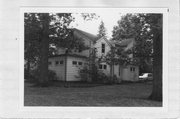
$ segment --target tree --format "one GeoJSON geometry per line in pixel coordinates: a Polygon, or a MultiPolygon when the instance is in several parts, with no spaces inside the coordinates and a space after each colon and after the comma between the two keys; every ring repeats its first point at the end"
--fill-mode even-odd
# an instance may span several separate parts
{"type": "Polygon", "coordinates": [[[163,17],[162,14],[150,14],[146,16],[147,21],[148,19],[149,24],[151,24],[151,31],[153,35],[153,48],[154,52],[153,57],[153,79],[154,77],[153,84],[153,88],[152,92],[150,96],[150,99],[161,101],[162,101],[162,61],[163,63],[162,54],[162,25],[163,21],[162,20],[163,17]]]}
{"type": "Polygon", "coordinates": [[[121,20],[118,21],[118,25],[114,27],[113,31],[112,40],[118,41],[125,40],[128,38],[135,38],[136,43],[135,45],[129,52],[133,54],[133,59],[131,60],[136,62],[137,60],[140,65],[140,68],[146,66],[148,66],[148,62],[152,62],[153,59],[153,80],[154,78],[153,85],[153,90],[151,95],[150,98],[156,100],[162,100],[162,15],[160,14],[127,14],[124,16],[122,16],[121,20]]]}
{"type": "Polygon", "coordinates": [[[36,65],[39,59],[39,51],[40,43],[39,34],[41,30],[40,25],[39,26],[40,22],[37,20],[36,15],[37,14],[33,14],[25,13],[24,15],[24,19],[25,35],[25,54],[24,52],[25,57],[24,57],[26,62],[25,71],[25,78],[30,78],[30,74],[31,64],[36,65]]]}
{"type": "MultiPolygon", "coordinates": [[[[118,21],[118,25],[113,28],[112,40],[119,41],[125,40],[129,38],[135,38],[136,44],[131,50],[131,51],[133,55],[133,59],[131,60],[137,60],[137,58],[139,62],[138,63],[140,66],[140,72],[144,72],[144,67],[148,67],[151,65],[149,65],[151,61],[153,52],[152,53],[153,43],[152,35],[150,32],[150,25],[146,22],[144,17],[142,17],[146,15],[144,14],[127,14],[123,16],[122,16],[121,20],[118,21]]],[[[150,72],[152,71],[147,71],[150,72]]]]}
{"type": "MultiPolygon", "coordinates": [[[[68,29],[69,24],[75,19],[71,16],[71,13],[58,13],[54,14],[46,13],[25,13],[25,60],[28,61],[28,65],[32,58],[38,60],[38,65],[39,73],[38,84],[41,86],[47,86],[48,84],[48,56],[51,55],[56,52],[57,48],[58,47],[62,47],[68,49],[68,51],[72,51],[70,50],[75,48],[80,49],[81,49],[85,48],[84,43],[78,38],[74,37],[73,33],[73,29],[68,29]],[[32,46],[34,45],[32,44],[38,44],[36,45],[32,46]],[[32,55],[35,54],[37,55],[32,55]]],[[[95,14],[91,15],[89,16],[91,17],[95,14]]],[[[89,17],[87,15],[86,19],[89,17]]]]}
{"type": "Polygon", "coordinates": [[[106,31],[107,33],[105,26],[104,27],[104,22],[102,20],[99,27],[98,36],[97,34],[98,38],[105,37],[106,39],[107,36],[105,35],[107,35],[106,31]]]}

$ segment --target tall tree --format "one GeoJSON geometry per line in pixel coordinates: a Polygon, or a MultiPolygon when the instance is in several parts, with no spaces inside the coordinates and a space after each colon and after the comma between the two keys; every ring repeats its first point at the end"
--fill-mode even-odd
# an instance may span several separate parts
{"type": "Polygon", "coordinates": [[[30,78],[30,69],[32,64],[35,65],[36,65],[39,59],[39,55],[40,39],[39,34],[41,30],[41,28],[39,24],[40,24],[39,20],[35,17],[37,17],[36,14],[32,14],[26,13],[24,15],[24,21],[25,25],[24,23],[25,31],[25,43],[24,41],[25,47],[25,54],[24,52],[25,57],[24,57],[26,62],[25,73],[25,78],[30,78]]]}
{"type": "MultiPolygon", "coordinates": [[[[73,35],[73,29],[68,29],[69,24],[75,19],[71,16],[71,13],[58,13],[54,14],[46,13],[25,13],[25,60],[27,61],[31,61],[31,59],[37,59],[38,61],[39,75],[38,81],[40,86],[47,86],[48,78],[48,57],[51,53],[55,52],[57,47],[63,47],[68,49],[69,50],[76,48],[81,49],[85,48],[83,43],[79,38],[75,38],[73,35]],[[34,45],[32,44],[38,44],[36,45],[32,46],[34,45]],[[35,55],[32,54],[37,54],[35,55]]],[[[84,19],[86,19],[90,17],[90,20],[94,15],[95,14],[91,15],[91,14],[84,19]]],[[[83,16],[84,18],[87,15],[81,14],[85,16],[83,16]]]]}
{"type": "Polygon", "coordinates": [[[150,96],[150,99],[161,101],[162,101],[162,94],[163,96],[162,91],[162,61],[163,63],[162,55],[163,51],[162,46],[163,39],[162,41],[162,26],[163,20],[162,22],[163,16],[162,14],[150,14],[146,16],[147,21],[148,19],[149,24],[151,24],[151,31],[153,35],[153,51],[154,49],[153,60],[153,88],[152,92],[150,96]]]}
{"type": "Polygon", "coordinates": [[[49,22],[50,20],[49,13],[44,13],[40,15],[43,20],[42,23],[42,28],[41,39],[42,37],[40,47],[41,48],[40,51],[40,67],[39,65],[40,71],[39,84],[42,86],[46,86],[48,85],[47,81],[48,83],[48,60],[49,44],[49,22]]]}
{"type": "Polygon", "coordinates": [[[107,36],[107,32],[103,21],[101,21],[98,32],[98,38],[105,37],[107,37],[106,34],[107,36]]]}
{"type": "Polygon", "coordinates": [[[129,38],[135,38],[136,44],[131,50],[133,54],[133,59],[137,60],[138,59],[140,66],[140,71],[145,69],[143,68],[151,66],[149,65],[151,61],[152,57],[152,53],[153,43],[152,37],[150,31],[150,25],[146,22],[144,17],[141,17],[146,15],[144,14],[127,14],[123,16],[122,15],[121,20],[118,21],[118,25],[116,26],[114,26],[112,37],[113,37],[112,40],[118,41],[125,40],[129,38]]]}
{"type": "Polygon", "coordinates": [[[153,91],[151,96],[151,99],[160,100],[162,100],[162,15],[160,14],[127,14],[124,16],[122,16],[121,20],[118,21],[118,25],[114,27],[113,31],[112,40],[118,41],[125,40],[128,38],[135,38],[136,44],[130,51],[130,53],[133,53],[133,60],[137,60],[140,65],[140,69],[142,65],[143,66],[147,66],[149,61],[151,63],[153,58],[153,77],[154,81],[153,86],[153,91]]]}

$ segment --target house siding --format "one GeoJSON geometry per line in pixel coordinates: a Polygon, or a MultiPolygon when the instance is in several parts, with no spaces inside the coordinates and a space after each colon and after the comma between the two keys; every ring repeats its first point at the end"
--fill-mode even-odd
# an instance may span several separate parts
{"type": "Polygon", "coordinates": [[[81,79],[79,76],[79,71],[82,67],[83,68],[85,62],[87,62],[87,60],[83,58],[80,58],[68,56],[67,59],[67,68],[66,77],[66,81],[80,81],[81,79]],[[82,62],[82,65],[78,65],[77,63],[77,65],[73,65],[72,63],[73,61],[82,62]]]}
{"type": "Polygon", "coordinates": [[[122,66],[121,71],[122,69],[122,75],[121,76],[122,80],[127,81],[138,81],[139,79],[139,67],[137,66],[131,65],[129,65],[125,67],[122,66]],[[135,70],[133,71],[131,71],[131,68],[135,68],[135,70]]]}
{"type": "Polygon", "coordinates": [[[102,38],[98,40],[94,46],[95,49],[96,47],[96,51],[97,57],[105,56],[110,50],[110,46],[109,45],[105,40],[106,39],[102,38]],[[105,53],[102,53],[102,44],[105,44],[105,53]]]}

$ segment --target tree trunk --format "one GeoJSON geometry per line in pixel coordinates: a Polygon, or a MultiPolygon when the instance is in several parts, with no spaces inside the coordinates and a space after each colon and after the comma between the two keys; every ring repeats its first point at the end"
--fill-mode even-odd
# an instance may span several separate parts
{"type": "Polygon", "coordinates": [[[28,58],[27,63],[27,75],[26,73],[27,79],[30,79],[30,62],[28,58]]]}
{"type": "Polygon", "coordinates": [[[43,13],[43,17],[42,15],[43,21],[43,28],[41,43],[40,58],[40,70],[39,85],[42,86],[48,86],[48,59],[49,43],[49,34],[48,36],[49,32],[49,14],[47,13],[43,13]]]}
{"type": "Polygon", "coordinates": [[[152,92],[150,96],[150,99],[160,101],[162,101],[162,61],[163,63],[162,58],[162,27],[160,30],[158,29],[155,30],[155,39],[153,40],[154,54],[153,69],[153,88],[152,92]]]}

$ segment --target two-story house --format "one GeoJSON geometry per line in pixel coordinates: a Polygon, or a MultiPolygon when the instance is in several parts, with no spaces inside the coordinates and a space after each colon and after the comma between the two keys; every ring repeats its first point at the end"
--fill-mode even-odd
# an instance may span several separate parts
{"type": "Polygon", "coordinates": [[[88,63],[88,60],[87,60],[90,54],[91,50],[91,48],[93,48],[94,43],[97,38],[98,37],[94,35],[74,28],[73,31],[73,35],[77,37],[75,38],[79,38],[84,41],[84,45],[89,47],[89,49],[81,51],[79,50],[75,50],[75,49],[68,53],[66,53],[66,49],[64,48],[59,48],[58,51],[57,55],[56,55],[49,57],[48,61],[49,63],[49,69],[55,71],[56,75],[57,73],[58,80],[67,81],[80,81],[80,78],[78,78],[79,70],[81,68],[88,63]]]}
{"type": "MultiPolygon", "coordinates": [[[[51,56],[48,60],[49,64],[49,69],[55,71],[59,80],[66,81],[78,81],[82,80],[78,77],[80,68],[89,63],[88,61],[88,57],[89,57],[92,50],[92,49],[96,49],[96,54],[98,59],[102,59],[111,49],[111,46],[116,45],[116,43],[112,42],[103,37],[97,40],[97,36],[83,31],[78,29],[73,29],[73,35],[80,38],[84,43],[87,46],[89,46],[89,49],[81,51],[77,50],[71,50],[73,51],[67,54],[65,49],[61,49],[63,48],[58,49],[58,55],[51,56]]],[[[113,75],[116,75],[119,80],[119,81],[124,80],[130,81],[134,81],[138,80],[139,72],[138,66],[133,65],[129,65],[125,66],[114,64],[113,68],[108,65],[105,61],[104,63],[103,61],[96,65],[98,65],[100,70],[106,74],[107,75],[111,75],[109,74],[113,71],[113,75]]],[[[134,39],[128,39],[118,43],[118,46],[120,46],[124,47],[124,50],[128,50],[129,48],[133,47],[134,43],[134,39]]]]}
{"type": "MultiPolygon", "coordinates": [[[[120,42],[115,42],[105,39],[107,38],[101,37],[103,38],[98,39],[94,45],[94,46],[96,49],[97,56],[100,60],[99,69],[100,70],[106,74],[109,75],[116,75],[117,79],[118,77],[119,82],[123,80],[126,81],[138,81],[139,79],[139,66],[137,65],[129,65],[115,64],[112,66],[108,65],[103,59],[103,57],[107,55],[107,54],[111,49],[111,47],[121,47],[126,51],[132,48],[135,44],[135,39],[133,38],[126,39],[120,42]]],[[[133,54],[129,54],[129,57],[133,57],[133,54]]]]}

